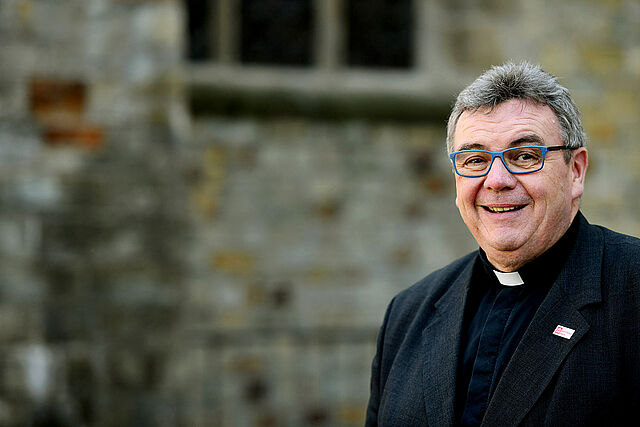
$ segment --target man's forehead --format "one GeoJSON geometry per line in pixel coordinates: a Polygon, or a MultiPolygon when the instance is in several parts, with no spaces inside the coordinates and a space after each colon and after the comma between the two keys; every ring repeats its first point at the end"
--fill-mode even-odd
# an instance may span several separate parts
{"type": "Polygon", "coordinates": [[[472,116],[490,115],[497,112],[508,114],[522,114],[540,116],[548,116],[550,113],[554,120],[556,116],[553,110],[549,105],[525,98],[513,98],[494,105],[485,105],[475,108],[466,110],[462,113],[460,118],[472,116]]]}
{"type": "MultiPolygon", "coordinates": [[[[544,139],[538,135],[534,133],[522,133],[522,134],[515,136],[506,143],[506,148],[508,148],[526,145],[547,145],[544,139]]],[[[462,150],[479,149],[484,150],[490,148],[484,142],[471,140],[469,141],[461,141],[460,145],[455,150],[462,150]]]]}
{"type": "Polygon", "coordinates": [[[548,139],[562,138],[561,132],[556,115],[549,106],[532,101],[520,99],[512,99],[494,106],[487,106],[463,112],[456,125],[455,134],[455,145],[459,147],[463,144],[483,143],[485,140],[494,142],[496,138],[507,139],[504,143],[518,145],[521,141],[536,143],[540,143],[548,139]]]}

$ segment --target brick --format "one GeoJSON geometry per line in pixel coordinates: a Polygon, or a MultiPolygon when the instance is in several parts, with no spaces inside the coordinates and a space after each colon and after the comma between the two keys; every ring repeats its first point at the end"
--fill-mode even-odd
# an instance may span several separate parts
{"type": "Polygon", "coordinates": [[[43,135],[45,143],[51,146],[71,146],[80,147],[93,150],[102,147],[104,140],[104,129],[102,126],[82,123],[70,123],[68,124],[59,124],[47,126],[44,130],[43,135]]]}
{"type": "Polygon", "coordinates": [[[363,425],[365,416],[365,410],[363,406],[359,406],[355,404],[350,405],[343,405],[339,407],[336,418],[344,425],[363,425]]]}
{"type": "Polygon", "coordinates": [[[226,182],[229,155],[227,149],[223,147],[215,147],[204,150],[201,168],[197,172],[196,182],[191,191],[191,201],[197,213],[205,218],[212,219],[217,215],[221,202],[221,197],[222,191],[226,182]]]}
{"type": "Polygon", "coordinates": [[[587,133],[589,140],[596,141],[600,144],[611,144],[615,142],[617,134],[616,127],[616,123],[610,118],[608,114],[603,114],[599,108],[585,108],[582,113],[583,115],[583,124],[587,133]]]}
{"type": "Polygon", "coordinates": [[[255,270],[257,265],[254,255],[249,252],[234,250],[216,252],[212,256],[212,263],[211,265],[214,270],[230,274],[243,276],[252,274],[255,270]]]}
{"type": "Polygon", "coordinates": [[[87,88],[85,83],[75,80],[67,80],[39,77],[33,77],[29,83],[29,99],[30,111],[39,121],[48,122],[63,120],[77,120],[81,118],[85,112],[87,99],[87,88]]]}
{"type": "Polygon", "coordinates": [[[339,215],[341,207],[340,201],[334,200],[325,200],[314,206],[315,215],[324,220],[332,220],[336,219],[339,215]]]}
{"type": "Polygon", "coordinates": [[[42,320],[37,310],[32,307],[26,306],[14,305],[4,303],[0,305],[0,341],[4,343],[16,342],[36,338],[40,332],[39,322],[42,320]]]}
{"type": "Polygon", "coordinates": [[[615,45],[603,44],[585,44],[580,50],[583,62],[588,70],[599,75],[611,76],[612,75],[617,75],[622,67],[624,58],[621,49],[615,45]]]}

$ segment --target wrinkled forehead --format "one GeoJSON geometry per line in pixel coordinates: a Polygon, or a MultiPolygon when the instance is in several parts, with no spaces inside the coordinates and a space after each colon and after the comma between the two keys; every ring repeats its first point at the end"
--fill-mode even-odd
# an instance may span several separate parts
{"type": "Polygon", "coordinates": [[[547,104],[526,98],[511,98],[496,104],[487,104],[476,107],[471,107],[464,109],[459,118],[466,115],[490,115],[497,110],[506,111],[516,114],[526,114],[530,112],[541,114],[546,114],[550,113],[555,119],[557,117],[553,109],[547,104]]]}
{"type": "Polygon", "coordinates": [[[457,150],[461,144],[480,143],[480,144],[502,142],[506,144],[523,134],[537,135],[542,142],[547,141],[555,143],[562,139],[558,118],[553,110],[548,105],[521,99],[513,99],[501,103],[495,106],[483,106],[478,108],[465,110],[460,116],[456,124],[454,135],[454,145],[457,150]]]}

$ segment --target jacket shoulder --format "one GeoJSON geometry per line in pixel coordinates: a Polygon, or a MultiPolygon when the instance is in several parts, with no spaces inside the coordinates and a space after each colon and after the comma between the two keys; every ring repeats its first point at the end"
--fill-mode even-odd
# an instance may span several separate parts
{"type": "Polygon", "coordinates": [[[629,284],[633,283],[640,286],[640,248],[640,239],[632,236],[616,232],[601,226],[596,226],[602,233],[604,243],[603,264],[603,268],[607,275],[613,275],[620,279],[624,279],[624,283],[629,284]]]}
{"type": "Polygon", "coordinates": [[[638,248],[640,248],[640,239],[636,237],[629,235],[624,234],[614,231],[602,226],[596,225],[597,228],[600,229],[604,237],[605,245],[616,247],[624,253],[632,253],[637,254],[638,248]]]}
{"type": "Polygon", "coordinates": [[[411,286],[405,289],[396,295],[392,302],[392,307],[395,315],[410,316],[426,304],[438,301],[443,294],[449,289],[449,287],[462,272],[473,263],[478,253],[474,251],[431,273],[411,286]]]}

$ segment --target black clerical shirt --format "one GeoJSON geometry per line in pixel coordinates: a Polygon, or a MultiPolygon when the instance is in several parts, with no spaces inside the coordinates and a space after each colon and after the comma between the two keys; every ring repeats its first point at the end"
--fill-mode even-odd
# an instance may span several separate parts
{"type": "Polygon", "coordinates": [[[485,413],[490,399],[505,368],[533,317],[551,287],[575,242],[580,221],[574,221],[563,237],[551,248],[535,260],[518,270],[524,284],[516,286],[507,286],[500,284],[485,253],[481,248],[475,264],[465,310],[457,390],[456,414],[461,426],[476,426],[480,424],[485,413]]]}

